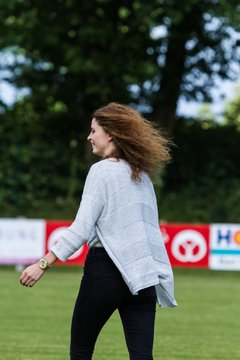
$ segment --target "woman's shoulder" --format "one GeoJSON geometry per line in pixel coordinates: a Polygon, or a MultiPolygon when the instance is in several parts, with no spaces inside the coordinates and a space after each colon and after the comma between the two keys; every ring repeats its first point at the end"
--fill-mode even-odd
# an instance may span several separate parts
{"type": "Polygon", "coordinates": [[[104,184],[111,183],[117,179],[120,181],[120,179],[125,179],[125,180],[131,177],[131,169],[129,164],[125,161],[121,159],[112,158],[108,158],[99,161],[92,165],[89,171],[88,176],[89,178],[93,178],[98,181],[102,182],[104,184]]]}
{"type": "Polygon", "coordinates": [[[114,169],[114,170],[122,168],[127,168],[127,170],[130,166],[125,160],[121,159],[111,158],[106,158],[108,159],[104,159],[97,162],[91,166],[91,169],[101,171],[108,170],[106,171],[110,170],[114,169]]]}
{"type": "Polygon", "coordinates": [[[132,180],[132,172],[130,164],[126,161],[122,159],[111,158],[107,158],[99,161],[97,163],[93,164],[90,170],[92,176],[96,177],[104,183],[115,182],[117,183],[122,182],[126,182],[130,183],[134,185],[143,185],[147,186],[151,185],[152,187],[152,182],[149,176],[146,172],[140,172],[140,182],[136,182],[132,180]]]}

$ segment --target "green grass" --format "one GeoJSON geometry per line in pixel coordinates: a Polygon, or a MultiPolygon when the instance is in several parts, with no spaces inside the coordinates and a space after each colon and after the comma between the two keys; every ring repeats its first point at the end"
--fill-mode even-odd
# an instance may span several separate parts
{"type": "MultiPolygon", "coordinates": [[[[239,329],[240,295],[239,272],[217,272],[202,270],[175,269],[175,280],[176,296],[179,306],[173,309],[157,308],[154,349],[154,359],[167,360],[240,360],[239,329]]],[[[0,267],[0,360],[68,360],[69,334],[71,316],[81,277],[81,269],[53,268],[39,282],[35,287],[31,288],[22,287],[18,282],[19,274],[12,268],[0,267]]],[[[104,360],[124,360],[128,359],[122,328],[117,311],[111,318],[102,331],[98,339],[93,359],[104,360]]]]}

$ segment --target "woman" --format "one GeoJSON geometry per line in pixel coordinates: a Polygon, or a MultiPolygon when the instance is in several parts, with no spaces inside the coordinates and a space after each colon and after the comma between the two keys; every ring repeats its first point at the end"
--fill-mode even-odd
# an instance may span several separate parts
{"type": "Polygon", "coordinates": [[[91,142],[93,153],[103,159],[91,167],[86,180],[80,206],[74,222],[66,230],[61,238],[51,249],[39,263],[30,266],[23,271],[20,280],[22,285],[32,287],[57,259],[64,261],[87,241],[90,248],[84,267],[84,272],[72,319],[70,352],[72,360],[87,360],[91,359],[98,334],[113,312],[118,309],[122,321],[130,359],[135,360],[152,359],[155,312],[156,300],[160,306],[176,306],[173,290],[173,278],[172,271],[159,228],[157,205],[151,178],[160,166],[169,160],[168,141],[161,136],[151,123],[142,117],[139,113],[127,106],[115,103],[111,103],[94,112],[91,127],[91,131],[87,139],[91,142]]]}

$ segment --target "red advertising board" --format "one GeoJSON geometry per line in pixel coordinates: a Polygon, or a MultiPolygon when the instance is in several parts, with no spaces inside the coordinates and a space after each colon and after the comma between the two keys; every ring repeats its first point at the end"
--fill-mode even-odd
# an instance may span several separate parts
{"type": "Polygon", "coordinates": [[[160,226],[163,236],[165,244],[169,257],[172,266],[191,267],[208,267],[209,263],[209,225],[181,224],[160,224],[160,226]]]}
{"type": "MultiPolygon", "coordinates": [[[[71,225],[72,221],[46,221],[46,233],[45,252],[48,252],[51,246],[58,241],[61,236],[63,232],[67,227],[71,225]]],[[[83,246],[70,257],[69,256],[68,260],[64,263],[60,261],[57,261],[56,264],[77,265],[83,265],[85,261],[86,256],[88,252],[88,248],[87,244],[84,244],[83,246]]]]}
{"type": "MultiPolygon", "coordinates": [[[[159,224],[163,235],[164,241],[172,266],[187,267],[209,267],[209,225],[181,224],[159,224]]],[[[62,233],[67,227],[71,225],[71,221],[46,221],[46,237],[45,248],[46,252],[49,251],[50,247],[61,237],[62,233]]],[[[85,244],[64,263],[57,261],[57,264],[75,265],[83,265],[88,252],[88,248],[87,244],[85,244]]]]}

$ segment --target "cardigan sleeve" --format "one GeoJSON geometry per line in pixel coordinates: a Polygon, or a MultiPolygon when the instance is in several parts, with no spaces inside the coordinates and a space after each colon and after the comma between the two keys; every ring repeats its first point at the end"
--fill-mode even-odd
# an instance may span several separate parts
{"type": "Polygon", "coordinates": [[[75,219],[71,225],[66,229],[57,243],[50,248],[50,249],[60,260],[65,261],[86,242],[94,239],[96,235],[95,225],[103,210],[105,202],[104,185],[104,180],[105,180],[98,162],[91,167],[86,179],[83,191],[81,202],[75,219]]]}

